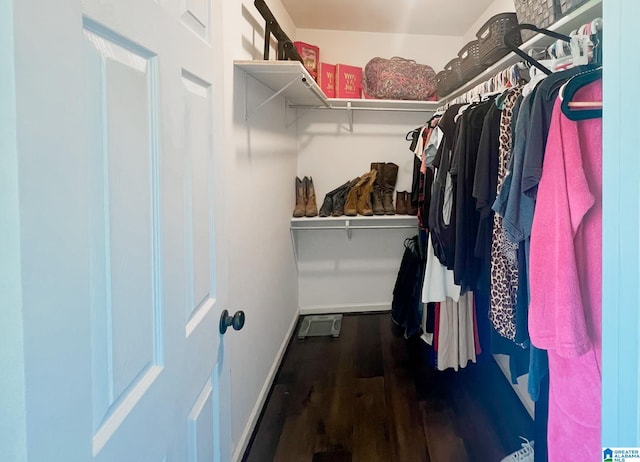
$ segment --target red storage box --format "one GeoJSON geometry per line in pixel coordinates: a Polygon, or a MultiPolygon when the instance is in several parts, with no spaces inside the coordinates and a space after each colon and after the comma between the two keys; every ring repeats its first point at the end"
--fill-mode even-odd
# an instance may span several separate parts
{"type": "Polygon", "coordinates": [[[324,93],[328,98],[336,98],[335,81],[335,76],[336,66],[331,64],[321,62],[319,68],[318,77],[317,81],[319,85],[324,93]]]}
{"type": "Polygon", "coordinates": [[[303,64],[312,76],[313,78],[317,80],[318,73],[319,67],[319,47],[302,42],[296,41],[294,45],[299,54],[303,60],[303,64]]]}
{"type": "Polygon", "coordinates": [[[359,99],[361,98],[362,84],[362,68],[343,64],[336,64],[335,80],[336,98],[342,98],[359,99]]]}

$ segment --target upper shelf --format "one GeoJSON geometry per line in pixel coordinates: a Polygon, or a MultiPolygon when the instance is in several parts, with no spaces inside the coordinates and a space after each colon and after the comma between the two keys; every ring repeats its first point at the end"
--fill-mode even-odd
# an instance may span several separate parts
{"type": "Polygon", "coordinates": [[[244,71],[271,89],[275,92],[281,92],[287,98],[289,106],[293,108],[323,108],[330,109],[371,110],[417,112],[432,111],[437,108],[439,102],[392,100],[364,99],[349,99],[327,98],[319,86],[300,62],[294,61],[255,61],[235,61],[234,66],[244,71]]]}
{"type": "Polygon", "coordinates": [[[296,61],[272,61],[253,60],[249,61],[234,61],[234,66],[244,71],[271,89],[275,92],[282,92],[284,96],[288,99],[290,103],[305,105],[315,105],[328,106],[327,99],[318,85],[300,62],[296,61]]]}
{"type": "MultiPolygon", "coordinates": [[[[326,97],[319,86],[300,62],[294,61],[263,61],[259,60],[243,61],[235,61],[234,66],[244,71],[274,91],[274,97],[280,94],[285,96],[291,108],[313,108],[381,111],[432,112],[444,103],[462,94],[491,77],[501,70],[521,60],[514,52],[509,54],[486,70],[439,101],[418,101],[359,99],[347,100],[326,97]]],[[[602,0],[590,0],[548,28],[559,33],[567,34],[597,17],[602,17],[602,0]]],[[[546,47],[554,40],[550,37],[538,34],[519,47],[526,52],[533,48],[546,47]]]]}

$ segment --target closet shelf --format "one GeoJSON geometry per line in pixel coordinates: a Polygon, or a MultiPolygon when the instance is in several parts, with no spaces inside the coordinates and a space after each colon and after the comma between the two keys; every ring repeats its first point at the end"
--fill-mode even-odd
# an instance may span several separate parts
{"type": "Polygon", "coordinates": [[[438,101],[415,101],[395,100],[327,98],[321,89],[301,63],[294,61],[268,61],[255,60],[251,61],[234,61],[234,66],[243,71],[274,91],[274,95],[259,106],[254,111],[275,97],[281,94],[286,98],[289,107],[299,109],[325,109],[354,111],[358,110],[369,111],[429,112],[433,112],[438,106],[438,101]]]}
{"type": "Polygon", "coordinates": [[[275,92],[265,103],[274,97],[283,94],[291,104],[329,106],[327,99],[318,85],[301,63],[297,61],[275,61],[253,60],[251,61],[234,61],[234,66],[257,80],[275,92]]]}
{"type": "Polygon", "coordinates": [[[356,216],[297,218],[292,218],[290,224],[290,232],[296,266],[298,261],[297,251],[296,236],[297,232],[302,231],[339,230],[343,230],[346,232],[348,239],[351,239],[353,230],[371,230],[382,229],[386,230],[401,229],[417,229],[418,225],[417,217],[408,215],[384,215],[380,216],[356,216]]]}
{"type": "Polygon", "coordinates": [[[418,223],[416,216],[404,215],[382,215],[380,216],[355,216],[299,218],[292,218],[290,225],[291,232],[298,231],[331,230],[342,230],[346,231],[349,238],[351,237],[351,231],[355,229],[410,229],[417,228],[418,223]]]}
{"type": "MultiPolygon", "coordinates": [[[[589,0],[574,11],[559,20],[547,29],[567,35],[574,30],[598,17],[602,17],[602,0],[589,0]]],[[[481,83],[486,81],[497,73],[511,65],[521,61],[520,57],[514,53],[510,53],[488,68],[476,77],[466,83],[441,99],[442,103],[447,102],[463,94],[481,83]]],[[[551,37],[541,34],[537,34],[519,47],[526,52],[532,49],[537,48],[546,48],[555,40],[551,37]]]]}

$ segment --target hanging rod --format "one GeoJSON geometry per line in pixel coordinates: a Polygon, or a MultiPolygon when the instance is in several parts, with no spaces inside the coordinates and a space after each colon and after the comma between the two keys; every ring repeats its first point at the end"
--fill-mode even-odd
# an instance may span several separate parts
{"type": "Polygon", "coordinates": [[[355,106],[348,107],[338,106],[334,106],[329,103],[325,106],[303,105],[292,104],[288,106],[293,109],[320,109],[343,110],[354,111],[358,110],[361,111],[373,111],[396,112],[426,112],[433,111],[436,109],[414,108],[399,108],[367,107],[353,107],[355,106]]]}
{"type": "Polygon", "coordinates": [[[345,224],[341,226],[294,226],[290,227],[293,240],[293,231],[298,230],[320,231],[321,230],[342,230],[346,231],[348,239],[351,239],[352,235],[352,230],[364,230],[387,229],[417,229],[417,223],[413,225],[357,225],[353,226],[350,224],[350,220],[345,220],[345,224]]]}
{"type": "Polygon", "coordinates": [[[413,225],[383,225],[377,226],[357,225],[353,226],[349,225],[337,226],[322,226],[318,227],[310,226],[307,227],[303,226],[293,226],[289,229],[294,230],[334,230],[357,229],[413,229],[417,227],[417,224],[413,225]]]}

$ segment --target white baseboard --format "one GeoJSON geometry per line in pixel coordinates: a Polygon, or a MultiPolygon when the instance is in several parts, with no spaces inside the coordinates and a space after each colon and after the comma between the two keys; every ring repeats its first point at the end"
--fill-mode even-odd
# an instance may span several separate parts
{"type": "Polygon", "coordinates": [[[511,383],[511,374],[509,368],[509,357],[501,354],[494,354],[493,356],[506,378],[509,382],[524,406],[530,415],[532,419],[534,419],[535,409],[535,405],[528,392],[528,373],[518,378],[518,383],[516,384],[511,383]]]}
{"type": "Polygon", "coordinates": [[[289,327],[279,350],[276,356],[262,388],[259,394],[255,405],[250,415],[246,426],[238,442],[235,446],[232,458],[232,462],[240,462],[245,452],[266,400],[283,358],[299,317],[299,313],[296,313],[289,327]]]}
{"type": "Polygon", "coordinates": [[[327,314],[353,313],[370,312],[390,311],[391,303],[373,304],[327,305],[300,307],[300,315],[327,314]]]}

